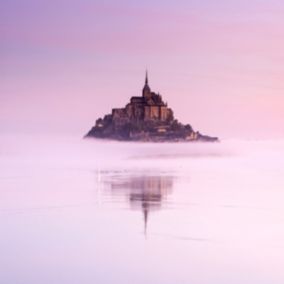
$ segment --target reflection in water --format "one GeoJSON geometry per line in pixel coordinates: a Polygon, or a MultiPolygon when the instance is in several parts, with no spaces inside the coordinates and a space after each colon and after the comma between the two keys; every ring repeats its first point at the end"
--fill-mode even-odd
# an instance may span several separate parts
{"type": "Polygon", "coordinates": [[[120,176],[112,176],[108,182],[105,182],[110,184],[111,191],[114,196],[119,193],[127,196],[129,202],[132,209],[141,209],[143,213],[144,221],[144,233],[146,237],[147,231],[147,227],[149,212],[155,210],[160,210],[163,201],[168,194],[171,193],[173,185],[173,177],[169,176],[157,175],[153,176],[153,175],[132,176],[128,174],[120,176]]]}

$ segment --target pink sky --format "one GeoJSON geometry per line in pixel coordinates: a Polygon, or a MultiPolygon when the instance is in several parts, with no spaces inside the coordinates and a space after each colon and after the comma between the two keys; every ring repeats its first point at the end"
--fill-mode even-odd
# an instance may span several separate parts
{"type": "Polygon", "coordinates": [[[284,136],[284,79],[284,3],[276,0],[268,1],[255,0],[251,1],[196,1],[129,1],[92,1],[88,0],[74,1],[61,0],[55,1],[16,0],[12,1],[4,0],[0,5],[0,132],[39,132],[83,135],[94,123],[96,118],[110,112],[112,107],[123,107],[132,95],[139,95],[143,86],[145,69],[148,68],[150,85],[154,91],[160,92],[173,109],[177,118],[182,122],[191,124],[195,129],[207,134],[238,138],[272,138],[284,136]]]}

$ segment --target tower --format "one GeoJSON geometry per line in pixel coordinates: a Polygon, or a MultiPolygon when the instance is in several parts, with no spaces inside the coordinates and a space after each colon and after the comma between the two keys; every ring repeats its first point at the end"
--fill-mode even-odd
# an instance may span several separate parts
{"type": "Polygon", "coordinates": [[[143,97],[148,98],[151,96],[151,90],[148,84],[148,73],[146,69],[145,85],[144,85],[142,93],[143,97]]]}

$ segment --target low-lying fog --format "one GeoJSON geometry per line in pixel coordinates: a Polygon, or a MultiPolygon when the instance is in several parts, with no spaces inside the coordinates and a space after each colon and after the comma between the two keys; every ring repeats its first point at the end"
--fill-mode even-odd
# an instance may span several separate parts
{"type": "Polygon", "coordinates": [[[282,266],[284,259],[284,141],[245,141],[229,140],[218,143],[130,143],[63,138],[18,136],[1,136],[0,148],[0,222],[1,226],[0,243],[0,283],[18,284],[129,283],[159,283],[266,284],[284,284],[284,274],[282,266]]]}

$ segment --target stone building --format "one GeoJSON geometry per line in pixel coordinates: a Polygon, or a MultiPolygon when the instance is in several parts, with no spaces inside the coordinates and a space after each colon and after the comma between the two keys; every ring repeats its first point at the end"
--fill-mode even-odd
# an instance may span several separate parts
{"type": "Polygon", "coordinates": [[[123,108],[118,108],[112,109],[113,122],[118,125],[124,124],[125,122],[130,120],[133,121],[165,121],[163,122],[169,121],[173,119],[173,111],[169,108],[168,108],[166,103],[162,99],[161,95],[151,91],[148,82],[148,76],[146,71],[145,84],[142,91],[142,96],[137,96],[131,97],[130,102],[123,108]]]}
{"type": "Polygon", "coordinates": [[[87,133],[85,137],[89,137],[129,141],[153,141],[157,142],[166,141],[218,141],[218,137],[213,137],[205,136],[193,130],[190,124],[183,124],[174,118],[173,112],[163,100],[160,94],[151,91],[148,81],[147,71],[144,85],[141,96],[134,96],[130,98],[130,102],[123,108],[113,108],[111,114],[107,114],[102,118],[97,119],[94,127],[87,133]]]}

